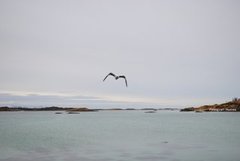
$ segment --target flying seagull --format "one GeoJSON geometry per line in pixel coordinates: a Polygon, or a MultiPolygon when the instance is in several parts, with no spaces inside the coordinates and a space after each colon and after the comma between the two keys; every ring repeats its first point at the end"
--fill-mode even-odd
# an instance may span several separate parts
{"type": "Polygon", "coordinates": [[[110,73],[102,80],[105,81],[105,79],[109,76],[113,76],[116,80],[120,78],[126,79],[125,80],[126,88],[128,86],[126,77],[124,75],[116,76],[115,74],[111,73],[110,73]]]}

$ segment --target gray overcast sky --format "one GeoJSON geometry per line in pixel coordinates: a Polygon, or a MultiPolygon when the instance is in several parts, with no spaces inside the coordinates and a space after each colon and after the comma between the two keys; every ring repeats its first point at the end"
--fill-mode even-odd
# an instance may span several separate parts
{"type": "Polygon", "coordinates": [[[0,0],[0,104],[21,104],[21,97],[29,98],[26,104],[46,101],[50,98],[62,103],[66,103],[63,98],[67,98],[70,105],[72,100],[79,100],[75,104],[81,104],[86,98],[89,102],[108,101],[141,102],[157,104],[167,106],[185,106],[218,103],[240,96],[240,76],[239,72],[240,66],[240,1],[234,0],[120,0],[105,0],[101,1],[95,0],[64,1],[43,0],[39,1],[29,0],[0,0]],[[115,81],[110,78],[102,83],[102,79],[110,72],[127,75],[130,88],[125,88],[123,80],[115,81]]]}

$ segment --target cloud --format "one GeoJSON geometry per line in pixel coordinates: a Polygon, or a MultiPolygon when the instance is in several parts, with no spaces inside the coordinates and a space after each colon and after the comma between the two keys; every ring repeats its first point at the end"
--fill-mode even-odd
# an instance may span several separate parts
{"type": "Polygon", "coordinates": [[[64,93],[59,93],[27,92],[14,91],[10,92],[0,92],[0,106],[8,106],[13,107],[17,106],[30,107],[41,107],[50,106],[73,107],[78,107],[101,108],[139,108],[152,107],[156,108],[169,107],[179,108],[191,106],[196,106],[201,105],[205,102],[211,104],[220,103],[226,101],[224,98],[216,99],[204,98],[200,99],[196,98],[183,98],[185,97],[177,98],[170,98],[172,99],[165,98],[147,97],[125,96],[104,95],[96,96],[86,96],[78,94],[68,93],[70,94],[64,93]],[[194,102],[194,104],[191,103],[194,102]]]}
{"type": "Polygon", "coordinates": [[[112,108],[117,107],[121,108],[128,107],[133,107],[140,108],[147,105],[149,105],[152,103],[145,103],[137,99],[129,100],[120,97],[104,96],[106,97],[89,96],[85,96],[77,94],[49,93],[25,92],[15,91],[13,92],[1,92],[0,95],[0,105],[3,106],[20,106],[33,107],[54,106],[59,106],[78,107],[82,107],[84,106],[92,108],[112,108]]]}
{"type": "Polygon", "coordinates": [[[45,94],[39,93],[41,94],[33,93],[24,94],[22,92],[21,94],[17,93],[13,94],[14,93],[0,93],[0,103],[1,105],[14,106],[34,106],[38,107],[41,106],[80,106],[86,104],[99,102],[103,101],[100,99],[95,97],[83,96],[75,96],[59,95],[49,94],[45,94]]]}

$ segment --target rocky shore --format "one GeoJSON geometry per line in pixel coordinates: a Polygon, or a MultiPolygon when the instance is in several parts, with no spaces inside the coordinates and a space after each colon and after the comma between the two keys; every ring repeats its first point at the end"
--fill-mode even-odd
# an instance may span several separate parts
{"type": "Polygon", "coordinates": [[[182,109],[179,111],[186,112],[190,111],[201,112],[240,112],[240,98],[234,98],[233,100],[225,103],[219,104],[210,105],[206,105],[198,107],[190,107],[182,109]]]}

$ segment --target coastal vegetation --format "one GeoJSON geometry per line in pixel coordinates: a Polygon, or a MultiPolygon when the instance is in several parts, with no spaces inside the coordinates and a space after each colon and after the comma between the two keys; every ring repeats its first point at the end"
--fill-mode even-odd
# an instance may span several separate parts
{"type": "Polygon", "coordinates": [[[226,103],[210,105],[205,105],[198,107],[190,107],[182,109],[180,110],[182,111],[189,112],[187,111],[203,112],[240,112],[240,98],[233,98],[232,101],[226,102],[226,103]]]}

